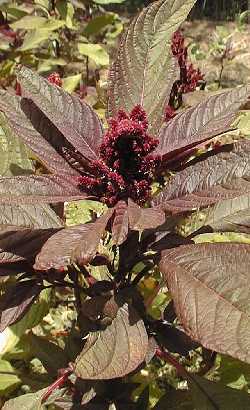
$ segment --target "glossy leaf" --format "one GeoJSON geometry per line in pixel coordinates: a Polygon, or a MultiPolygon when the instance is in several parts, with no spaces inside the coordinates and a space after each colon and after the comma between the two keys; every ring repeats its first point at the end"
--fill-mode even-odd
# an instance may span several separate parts
{"type": "Polygon", "coordinates": [[[143,322],[133,308],[125,303],[117,309],[116,316],[111,318],[112,322],[105,330],[96,332],[90,334],[82,351],[75,361],[75,374],[82,379],[90,380],[111,379],[125,376],[137,368],[143,361],[147,351],[148,343],[148,339],[145,327],[143,322]]]}
{"type": "Polygon", "coordinates": [[[250,245],[242,244],[221,243],[219,244],[204,244],[184,246],[174,249],[164,251],[159,266],[174,301],[175,309],[180,322],[189,336],[207,348],[239,359],[250,363],[249,337],[250,321],[249,299],[250,279],[249,271],[250,261],[250,245]]]}
{"type": "Polygon", "coordinates": [[[110,115],[114,115],[120,107],[128,112],[137,104],[141,104],[144,108],[148,115],[151,132],[156,133],[160,127],[164,120],[164,107],[168,102],[172,86],[178,75],[177,61],[172,57],[170,46],[173,33],[178,29],[180,25],[185,19],[195,3],[195,0],[160,0],[155,2],[145,9],[133,20],[121,41],[116,59],[110,71],[109,80],[109,104],[108,108],[110,115]]]}
{"type": "Polygon", "coordinates": [[[32,150],[45,165],[47,169],[53,172],[66,173],[69,175],[77,175],[77,174],[60,154],[62,147],[67,147],[67,142],[63,136],[58,130],[38,108],[30,100],[11,95],[2,90],[0,93],[0,108],[4,113],[10,127],[14,134],[21,138],[24,143],[32,150]]]}
{"type": "Polygon", "coordinates": [[[116,206],[115,208],[114,215],[114,219],[112,225],[112,237],[114,244],[118,245],[118,246],[122,244],[127,238],[129,230],[128,209],[127,205],[125,201],[119,201],[116,206]]]}
{"type": "Polygon", "coordinates": [[[244,86],[212,96],[203,101],[199,104],[189,109],[182,112],[173,119],[165,124],[161,129],[158,138],[160,142],[156,150],[157,153],[167,158],[170,154],[173,155],[181,150],[184,151],[190,147],[230,130],[233,122],[236,118],[238,110],[249,97],[250,93],[250,85],[244,86]]]}
{"type": "Polygon", "coordinates": [[[203,161],[194,164],[181,171],[172,178],[166,188],[152,200],[153,206],[159,206],[160,209],[176,213],[197,209],[197,208],[215,204],[222,200],[236,198],[250,191],[250,183],[249,179],[250,173],[250,141],[243,141],[235,145],[231,152],[225,152],[208,158],[203,161]]]}
{"type": "Polygon", "coordinates": [[[23,90],[25,96],[32,99],[37,106],[50,120],[73,146],[87,159],[97,159],[98,149],[102,140],[103,132],[101,123],[97,116],[90,106],[80,100],[77,96],[69,94],[61,88],[52,85],[46,80],[25,67],[21,67],[18,71],[17,76],[23,90]]]}
{"type": "Polygon", "coordinates": [[[76,178],[64,175],[49,175],[45,176],[39,175],[32,175],[30,176],[20,176],[16,177],[0,178],[0,203],[9,204],[15,204],[54,203],[82,199],[87,196],[78,187],[78,183],[76,178]]]}
{"type": "Polygon", "coordinates": [[[164,223],[166,219],[163,211],[157,209],[149,208],[142,208],[130,199],[128,201],[128,208],[129,226],[131,230],[135,230],[142,231],[146,229],[152,229],[156,228],[164,223]]]}
{"type": "Polygon", "coordinates": [[[0,312],[1,316],[0,323],[0,332],[4,331],[5,328],[10,325],[13,324],[23,317],[27,310],[37,297],[43,288],[39,285],[33,280],[28,280],[26,281],[20,282],[13,286],[8,289],[2,297],[0,301],[0,312]]]}
{"type": "Polygon", "coordinates": [[[244,410],[248,410],[250,407],[250,394],[244,391],[236,390],[218,383],[213,382],[209,380],[196,376],[194,376],[194,383],[189,383],[195,408],[202,410],[237,410],[239,409],[244,410]]]}
{"type": "Polygon", "coordinates": [[[21,380],[15,372],[15,370],[9,362],[5,360],[1,359],[0,360],[0,392],[1,396],[7,395],[11,393],[14,390],[21,384],[21,380]]]}

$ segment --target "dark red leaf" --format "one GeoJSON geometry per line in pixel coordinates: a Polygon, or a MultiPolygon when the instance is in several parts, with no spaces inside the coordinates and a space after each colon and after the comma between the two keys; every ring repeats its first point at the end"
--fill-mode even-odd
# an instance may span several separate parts
{"type": "Polygon", "coordinates": [[[13,226],[8,226],[1,230],[0,231],[0,264],[12,264],[16,262],[25,260],[32,261],[37,253],[39,252],[42,246],[50,236],[56,232],[61,228],[55,229],[56,228],[48,229],[36,229],[36,230],[13,226]]]}
{"type": "Polygon", "coordinates": [[[82,101],[75,95],[71,95],[59,87],[53,86],[45,79],[33,72],[29,69],[24,67],[19,67],[17,75],[25,96],[31,99],[37,106],[49,119],[72,145],[78,151],[85,157],[90,160],[94,160],[98,158],[99,147],[102,141],[103,133],[101,122],[91,107],[82,101]]]}
{"type": "Polygon", "coordinates": [[[23,99],[17,96],[12,95],[2,90],[0,93],[0,110],[4,112],[4,114],[8,121],[8,124],[17,136],[21,138],[26,145],[32,150],[45,165],[47,169],[56,173],[66,173],[69,175],[77,175],[77,172],[73,170],[67,162],[59,153],[63,146],[67,146],[65,138],[40,110],[35,106],[33,102],[27,99],[23,99]]]}
{"type": "Polygon", "coordinates": [[[109,210],[106,214],[101,217],[94,223],[90,223],[82,225],[79,225],[64,229],[51,236],[43,246],[40,253],[37,255],[34,267],[39,270],[47,270],[51,268],[58,269],[71,265],[74,261],[80,264],[87,264],[95,255],[97,251],[98,245],[107,225],[108,221],[112,215],[109,210]]]}
{"type": "Polygon", "coordinates": [[[250,351],[249,347],[250,333],[250,309],[249,300],[250,278],[249,270],[250,262],[250,245],[245,244],[223,243],[217,244],[208,243],[184,246],[163,252],[161,261],[159,266],[174,301],[175,310],[179,320],[187,334],[207,348],[220,353],[227,354],[246,362],[250,363],[250,351]]]}
{"type": "Polygon", "coordinates": [[[173,119],[162,126],[158,137],[160,142],[155,152],[160,155],[166,158],[172,156],[180,151],[184,151],[191,147],[196,145],[201,142],[207,140],[231,129],[232,123],[236,118],[238,111],[242,105],[250,96],[250,86],[242,86],[231,91],[227,91],[210,97],[196,106],[182,112],[173,119]]]}
{"type": "Polygon", "coordinates": [[[4,331],[5,328],[21,319],[27,311],[30,306],[38,296],[42,289],[41,285],[37,284],[35,280],[29,280],[18,283],[9,288],[0,301],[0,316],[1,314],[0,323],[0,332],[4,331]]]}
{"type": "Polygon", "coordinates": [[[225,199],[235,198],[250,191],[250,163],[249,159],[250,153],[250,141],[245,141],[235,144],[231,152],[226,152],[210,157],[203,161],[195,163],[174,176],[164,190],[152,200],[153,205],[167,212],[180,213],[215,204],[225,199]]]}
{"type": "Polygon", "coordinates": [[[76,178],[65,175],[48,175],[44,176],[40,175],[31,175],[29,176],[23,176],[0,178],[0,203],[11,204],[20,204],[27,203],[25,204],[44,203],[53,203],[76,200],[85,198],[87,195],[82,192],[78,187],[78,182],[76,178]]]}
{"type": "Polygon", "coordinates": [[[130,199],[128,201],[128,208],[129,226],[131,230],[135,230],[142,231],[146,229],[152,229],[156,228],[164,223],[166,219],[164,212],[158,209],[148,208],[142,208],[130,199]]]}

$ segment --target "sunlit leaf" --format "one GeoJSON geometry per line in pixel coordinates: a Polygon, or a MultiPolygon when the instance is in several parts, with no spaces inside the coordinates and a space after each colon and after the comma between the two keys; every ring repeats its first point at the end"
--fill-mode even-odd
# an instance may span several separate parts
{"type": "Polygon", "coordinates": [[[128,113],[136,104],[141,104],[144,108],[148,115],[151,132],[157,133],[164,120],[164,107],[168,102],[173,83],[178,75],[177,63],[173,57],[170,48],[172,36],[187,16],[196,0],[160,0],[155,2],[145,9],[133,20],[121,41],[116,59],[110,71],[109,102],[108,110],[111,116],[116,114],[119,108],[125,109],[128,113]]]}
{"type": "Polygon", "coordinates": [[[166,281],[169,290],[173,298],[177,315],[182,325],[189,336],[209,349],[232,356],[246,362],[250,363],[249,335],[250,323],[249,298],[250,280],[249,270],[250,262],[250,245],[225,243],[210,244],[208,243],[185,246],[164,251],[160,265],[160,269],[166,281]]]}
{"type": "Polygon", "coordinates": [[[111,379],[124,376],[130,373],[138,367],[144,361],[148,346],[148,338],[144,324],[134,309],[126,303],[120,306],[116,305],[112,306],[111,300],[107,316],[112,320],[111,324],[107,326],[105,330],[89,334],[87,342],[82,351],[75,361],[75,374],[80,378],[88,380],[111,379]],[[116,309],[116,315],[114,312],[116,309]]]}
{"type": "Polygon", "coordinates": [[[108,54],[104,48],[100,45],[98,44],[94,44],[86,43],[88,44],[83,43],[79,43],[78,45],[78,49],[80,53],[88,57],[94,61],[97,65],[105,66],[109,64],[109,58],[108,54]]]}

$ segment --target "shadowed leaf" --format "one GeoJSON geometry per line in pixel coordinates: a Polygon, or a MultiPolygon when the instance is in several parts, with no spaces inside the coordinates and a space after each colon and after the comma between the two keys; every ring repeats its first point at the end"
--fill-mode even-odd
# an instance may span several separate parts
{"type": "Polygon", "coordinates": [[[250,344],[249,340],[250,318],[249,300],[250,288],[250,277],[249,273],[250,259],[250,245],[221,243],[219,244],[204,244],[184,246],[163,252],[160,267],[174,301],[176,313],[182,325],[189,336],[211,350],[230,355],[243,361],[250,363],[250,344]]]}
{"type": "Polygon", "coordinates": [[[29,393],[9,400],[4,404],[3,409],[4,410],[41,410],[42,408],[42,398],[46,393],[48,389],[48,387],[33,393],[29,393]]]}
{"type": "Polygon", "coordinates": [[[5,228],[0,230],[0,264],[12,263],[24,260],[32,261],[35,256],[40,250],[43,243],[55,232],[59,229],[40,229],[34,230],[21,227],[11,226],[6,226],[5,228]]]}
{"type": "Polygon", "coordinates": [[[0,312],[1,316],[0,323],[0,332],[3,332],[5,328],[21,319],[27,311],[30,306],[38,296],[42,289],[41,285],[37,284],[35,280],[29,280],[18,283],[7,290],[3,296],[0,301],[0,312]]]}
{"type": "Polygon", "coordinates": [[[162,126],[158,138],[160,142],[155,152],[167,158],[171,154],[179,152],[180,150],[184,151],[190,147],[215,136],[230,130],[232,124],[236,117],[238,111],[244,102],[246,102],[250,95],[250,85],[237,88],[231,91],[227,91],[210,97],[196,106],[182,112],[169,122],[162,126]]]}
{"type": "Polygon", "coordinates": [[[169,183],[163,191],[154,198],[152,202],[154,206],[159,206],[160,209],[176,213],[192,210],[202,207],[212,205],[222,200],[235,198],[245,193],[250,192],[250,141],[243,141],[235,145],[231,152],[224,152],[208,158],[201,162],[198,162],[181,171],[171,179],[169,183]]]}
{"type": "Polygon", "coordinates": [[[45,176],[39,175],[33,175],[29,176],[21,176],[4,178],[0,178],[0,203],[11,204],[23,204],[45,203],[54,203],[82,199],[87,196],[78,188],[78,182],[76,178],[64,175],[49,175],[45,176]]]}
{"type": "Polygon", "coordinates": [[[75,374],[82,379],[99,380],[111,379],[125,376],[133,371],[143,362],[147,352],[148,343],[148,339],[145,327],[143,322],[132,307],[125,303],[121,306],[117,306],[117,312],[116,316],[111,318],[112,322],[105,330],[96,332],[90,334],[83,350],[77,358],[75,362],[75,374]]]}
{"type": "Polygon", "coordinates": [[[128,212],[128,208],[126,202],[124,201],[119,201],[116,206],[115,208],[114,215],[114,219],[112,225],[112,237],[114,244],[118,245],[118,246],[122,244],[127,238],[129,230],[128,212]]]}
{"type": "Polygon", "coordinates": [[[67,162],[58,152],[65,145],[65,139],[61,133],[58,130],[36,106],[30,100],[21,98],[10,94],[2,90],[0,93],[0,110],[3,111],[8,123],[14,134],[21,138],[24,143],[36,154],[50,171],[66,173],[69,175],[77,175],[77,172],[73,170],[67,162]]]}
{"type": "Polygon", "coordinates": [[[39,76],[30,70],[24,67],[19,67],[17,75],[20,83],[24,92],[24,95],[31,99],[37,106],[49,119],[73,146],[78,151],[85,157],[90,160],[97,160],[98,150],[102,140],[103,132],[101,123],[97,116],[90,106],[80,100],[77,96],[71,95],[61,88],[52,85],[45,79],[39,76]]]}
{"type": "Polygon", "coordinates": [[[244,410],[248,410],[250,407],[250,396],[247,392],[234,389],[215,382],[196,376],[194,376],[194,382],[189,384],[194,404],[196,409],[203,410],[237,410],[239,409],[244,410]]]}
{"type": "Polygon", "coordinates": [[[178,75],[177,61],[173,58],[170,48],[172,36],[187,16],[196,0],[160,0],[155,2],[144,10],[133,20],[128,29],[122,38],[116,59],[110,71],[109,78],[109,104],[108,108],[110,115],[116,114],[119,108],[125,109],[128,113],[136,104],[141,104],[144,108],[148,115],[150,127],[150,131],[156,133],[160,127],[164,120],[164,107],[168,102],[172,86],[178,75]]]}

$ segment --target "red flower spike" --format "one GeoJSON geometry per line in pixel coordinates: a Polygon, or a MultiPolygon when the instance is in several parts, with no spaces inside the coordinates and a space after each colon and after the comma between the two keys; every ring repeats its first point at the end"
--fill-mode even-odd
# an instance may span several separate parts
{"type": "Polygon", "coordinates": [[[129,197],[139,204],[144,204],[150,197],[152,183],[155,169],[159,164],[160,160],[158,156],[150,155],[158,145],[158,141],[147,134],[148,124],[146,114],[141,106],[136,106],[129,115],[123,111],[119,111],[116,118],[112,118],[109,122],[109,128],[104,137],[103,142],[100,148],[100,160],[92,162],[90,166],[93,170],[93,177],[85,176],[79,177],[79,186],[92,195],[97,197],[109,206],[113,206],[120,200],[127,200],[129,197]]]}
{"type": "Polygon", "coordinates": [[[48,80],[50,83],[55,85],[59,87],[62,87],[62,80],[60,76],[57,72],[56,72],[49,74],[48,80]]]}

